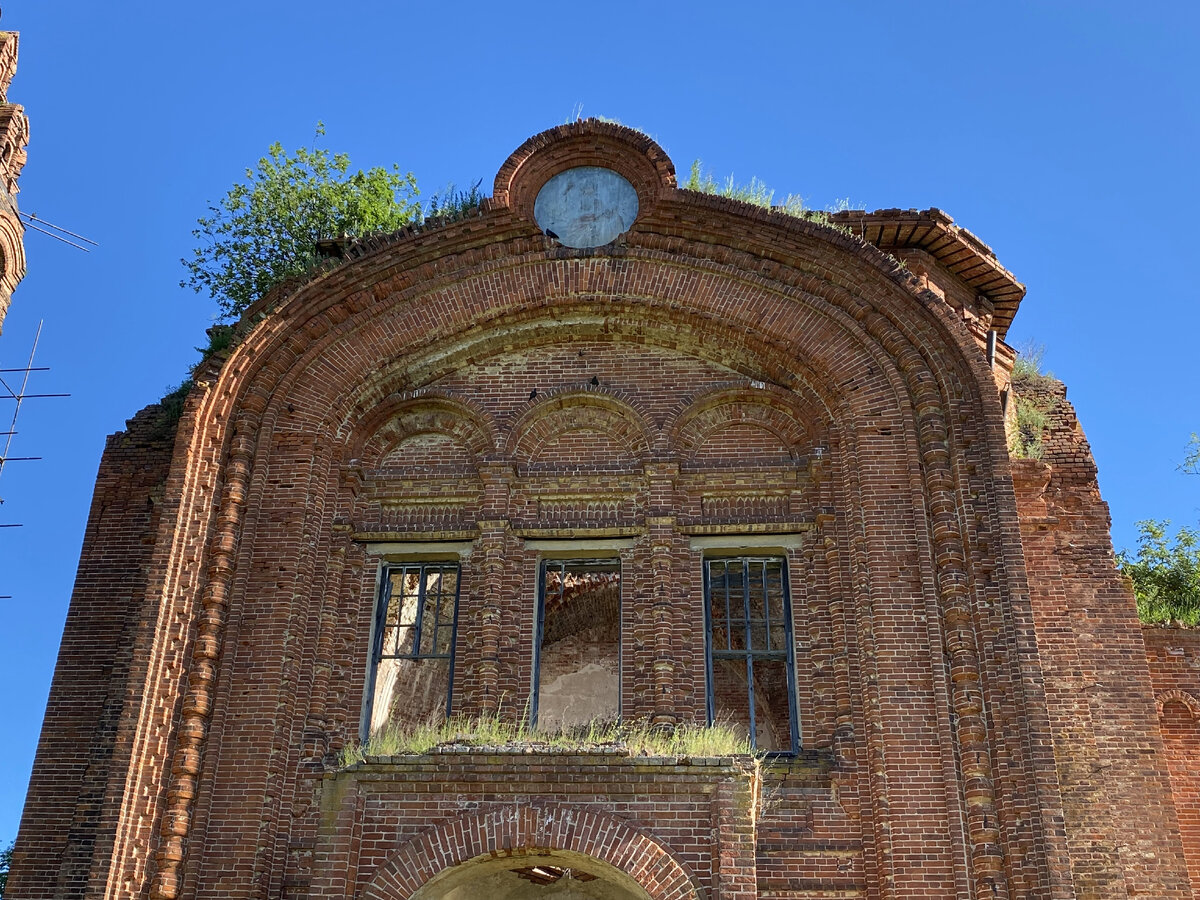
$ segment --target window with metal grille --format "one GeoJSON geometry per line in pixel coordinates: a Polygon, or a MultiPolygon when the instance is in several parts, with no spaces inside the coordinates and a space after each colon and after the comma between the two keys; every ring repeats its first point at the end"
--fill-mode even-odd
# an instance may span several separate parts
{"type": "Polygon", "coordinates": [[[371,733],[388,724],[410,725],[439,722],[449,715],[453,678],[454,649],[459,587],[459,567],[457,563],[426,562],[389,565],[384,571],[377,613],[369,724],[371,733]]]}
{"type": "Polygon", "coordinates": [[[534,687],[531,699],[531,719],[542,731],[559,731],[598,722],[618,720],[620,709],[620,563],[616,559],[586,560],[546,560],[542,563],[539,595],[534,687]]]}
{"type": "Polygon", "coordinates": [[[730,724],[749,737],[755,747],[768,752],[793,753],[799,748],[794,679],[794,652],[786,564],[782,557],[706,558],[704,568],[708,680],[708,709],[710,722],[730,724]]]}

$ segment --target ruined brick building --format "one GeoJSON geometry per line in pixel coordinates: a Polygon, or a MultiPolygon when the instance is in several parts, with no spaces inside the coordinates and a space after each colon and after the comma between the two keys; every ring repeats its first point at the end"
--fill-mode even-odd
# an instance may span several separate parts
{"type": "Polygon", "coordinates": [[[1140,627],[1128,589],[1117,574],[1092,457],[1063,392],[1054,390],[1042,461],[1009,458],[1005,425],[1013,355],[1003,340],[1025,290],[981,242],[938,210],[845,212],[825,224],[677,188],[672,162],[648,136],[612,124],[581,122],[532,137],[502,165],[483,209],[458,221],[361,242],[312,281],[278,292],[243,317],[234,349],[206,364],[177,423],[150,406],[107,443],[9,885],[13,898],[558,898],[1055,898],[1190,898],[1199,882],[1200,641],[1194,632],[1140,627]],[[663,726],[720,719],[741,729],[767,757],[646,758],[610,749],[459,748],[339,765],[339,751],[382,724],[447,714],[531,718],[539,730],[614,716],[663,726]]]}

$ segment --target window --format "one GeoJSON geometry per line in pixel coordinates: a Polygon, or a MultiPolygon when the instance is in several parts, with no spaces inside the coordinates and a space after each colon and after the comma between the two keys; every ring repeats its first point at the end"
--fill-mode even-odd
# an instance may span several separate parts
{"type": "Polygon", "coordinates": [[[705,558],[704,567],[708,679],[708,708],[710,721],[731,724],[748,736],[756,748],[770,752],[794,753],[799,745],[795,699],[793,641],[785,560],[780,557],[705,558]]]}
{"type": "Polygon", "coordinates": [[[544,560],[541,567],[534,683],[531,701],[531,719],[542,731],[557,731],[600,721],[614,721],[619,718],[620,686],[620,565],[617,559],[599,560],[544,560]]]}
{"type": "Polygon", "coordinates": [[[370,727],[372,733],[388,723],[407,725],[439,722],[448,716],[450,710],[459,582],[458,563],[438,562],[391,564],[385,569],[378,608],[373,652],[370,727]]]}

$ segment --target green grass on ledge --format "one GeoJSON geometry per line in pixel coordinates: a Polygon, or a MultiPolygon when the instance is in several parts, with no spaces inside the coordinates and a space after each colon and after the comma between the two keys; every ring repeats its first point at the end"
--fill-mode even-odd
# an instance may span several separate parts
{"type": "Polygon", "coordinates": [[[704,725],[686,724],[671,729],[656,727],[644,722],[630,723],[596,722],[554,733],[538,731],[521,722],[511,722],[492,717],[471,718],[453,717],[440,723],[386,726],[375,733],[364,744],[346,747],[340,755],[339,766],[345,768],[363,761],[367,758],[423,754],[439,748],[485,748],[506,752],[523,752],[527,750],[584,751],[609,750],[634,756],[684,758],[743,756],[758,757],[763,755],[751,747],[748,740],[727,724],[704,725]]]}

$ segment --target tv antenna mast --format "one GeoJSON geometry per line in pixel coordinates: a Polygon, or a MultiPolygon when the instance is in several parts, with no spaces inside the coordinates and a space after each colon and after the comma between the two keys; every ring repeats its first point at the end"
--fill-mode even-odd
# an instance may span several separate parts
{"type": "MultiPolygon", "coordinates": [[[[0,368],[0,401],[9,400],[15,402],[7,430],[0,433],[3,439],[3,449],[0,453],[0,477],[8,463],[41,460],[39,456],[11,456],[12,440],[17,434],[18,418],[24,401],[28,399],[60,398],[71,396],[66,393],[29,393],[29,382],[31,373],[49,371],[49,367],[39,367],[34,365],[36,353],[44,321],[39,321],[26,366],[15,368],[0,368]]],[[[0,522],[0,528],[21,527],[21,523],[10,523],[0,522]]],[[[4,498],[0,494],[0,507],[4,502],[4,498]]]]}

